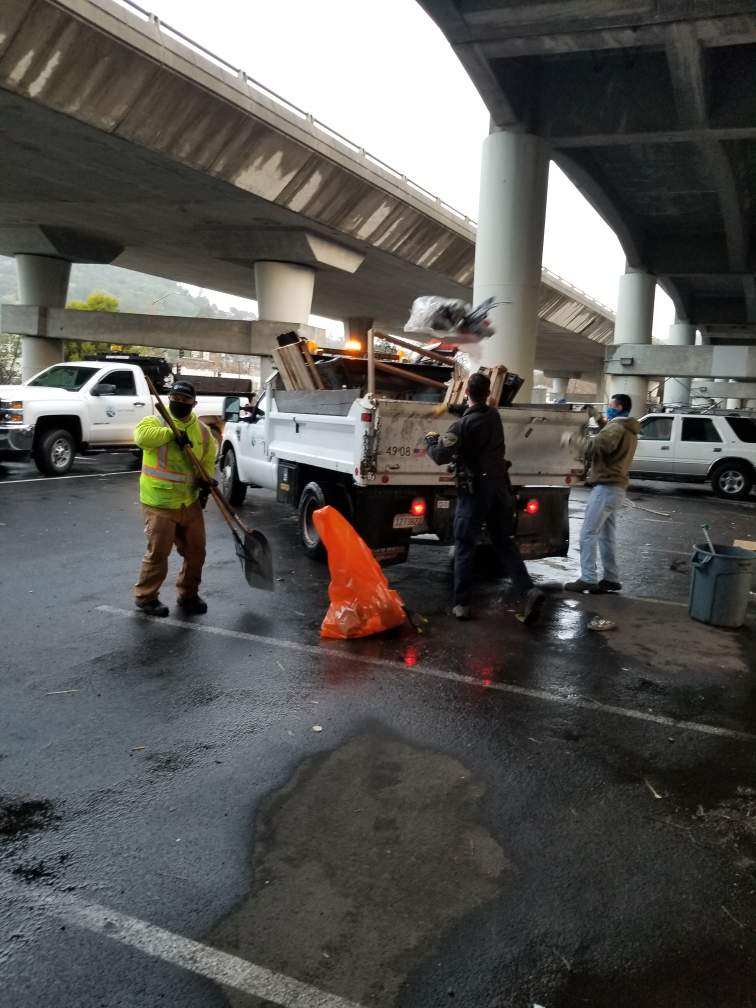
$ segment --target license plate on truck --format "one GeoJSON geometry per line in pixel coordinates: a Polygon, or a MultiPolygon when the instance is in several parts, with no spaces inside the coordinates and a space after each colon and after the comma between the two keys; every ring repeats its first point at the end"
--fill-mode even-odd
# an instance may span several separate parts
{"type": "Polygon", "coordinates": [[[399,514],[394,516],[393,521],[393,528],[398,529],[413,528],[418,527],[423,524],[425,520],[425,516],[417,516],[410,514],[399,514]]]}

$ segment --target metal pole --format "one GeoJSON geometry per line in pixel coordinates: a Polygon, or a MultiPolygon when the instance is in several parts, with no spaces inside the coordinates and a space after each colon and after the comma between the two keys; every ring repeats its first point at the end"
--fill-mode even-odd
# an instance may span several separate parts
{"type": "Polygon", "coordinates": [[[374,348],[374,336],[372,328],[367,331],[367,366],[368,370],[367,377],[367,392],[368,396],[375,396],[375,371],[374,348]]]}

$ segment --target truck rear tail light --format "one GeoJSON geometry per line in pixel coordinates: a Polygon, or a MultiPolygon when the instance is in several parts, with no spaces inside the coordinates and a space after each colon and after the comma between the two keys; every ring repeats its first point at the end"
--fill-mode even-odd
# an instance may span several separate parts
{"type": "Polygon", "coordinates": [[[415,498],[410,505],[410,514],[416,517],[421,517],[426,515],[426,502],[424,498],[415,498]]]}
{"type": "Polygon", "coordinates": [[[373,412],[363,412],[360,418],[362,422],[368,423],[372,422],[373,418],[373,412]]]}
{"type": "Polygon", "coordinates": [[[540,508],[540,502],[536,499],[529,499],[525,504],[523,509],[527,514],[534,515],[538,513],[540,508]]]}

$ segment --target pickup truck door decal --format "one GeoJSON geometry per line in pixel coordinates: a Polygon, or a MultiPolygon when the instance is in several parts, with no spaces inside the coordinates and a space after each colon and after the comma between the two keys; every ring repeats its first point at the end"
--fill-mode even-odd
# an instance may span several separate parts
{"type": "Polygon", "coordinates": [[[153,412],[149,396],[145,391],[140,395],[137,391],[134,372],[127,370],[116,370],[102,373],[97,383],[115,385],[116,391],[113,395],[90,396],[89,408],[92,421],[92,443],[115,444],[130,443],[133,439],[133,431],[141,419],[153,412]]]}

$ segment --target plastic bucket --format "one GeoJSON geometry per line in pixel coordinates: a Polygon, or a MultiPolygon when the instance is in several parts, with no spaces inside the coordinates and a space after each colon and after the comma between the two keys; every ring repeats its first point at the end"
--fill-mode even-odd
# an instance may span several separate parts
{"type": "Polygon", "coordinates": [[[707,545],[697,545],[691,560],[692,574],[689,601],[689,614],[694,619],[717,627],[738,628],[744,624],[756,554],[740,547],[715,545],[715,553],[711,553],[707,545]]]}

